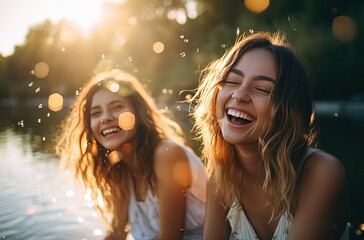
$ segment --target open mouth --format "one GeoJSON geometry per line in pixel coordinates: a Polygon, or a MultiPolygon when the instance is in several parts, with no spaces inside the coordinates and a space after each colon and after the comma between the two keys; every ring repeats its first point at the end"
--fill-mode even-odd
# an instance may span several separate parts
{"type": "Polygon", "coordinates": [[[105,137],[116,133],[120,131],[121,129],[117,127],[111,127],[113,128],[108,128],[103,130],[102,133],[103,136],[105,137]]]}
{"type": "Polygon", "coordinates": [[[236,125],[245,125],[250,123],[254,121],[254,118],[248,114],[234,109],[229,108],[226,112],[227,115],[230,122],[236,125]]]}

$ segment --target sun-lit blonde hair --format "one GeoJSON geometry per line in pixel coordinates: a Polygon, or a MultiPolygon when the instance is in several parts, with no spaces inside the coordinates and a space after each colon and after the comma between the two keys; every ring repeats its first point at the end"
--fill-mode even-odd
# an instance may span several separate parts
{"type": "Polygon", "coordinates": [[[244,174],[244,170],[237,157],[234,146],[225,141],[220,130],[216,114],[216,97],[222,84],[232,66],[247,52],[256,48],[264,48],[273,54],[278,75],[277,81],[269,97],[269,113],[270,119],[266,124],[259,139],[258,148],[263,163],[265,174],[263,189],[273,209],[272,218],[278,217],[285,211],[291,213],[297,179],[298,168],[307,148],[313,141],[315,135],[311,123],[311,117],[313,117],[313,107],[308,79],[305,70],[294,54],[283,33],[258,32],[254,34],[245,34],[239,37],[234,45],[219,59],[212,62],[200,73],[200,84],[190,102],[193,107],[192,115],[195,122],[194,129],[202,144],[202,158],[207,164],[208,179],[216,188],[216,194],[221,197],[222,204],[228,208],[235,198],[241,201],[243,197],[242,179],[244,174]]]}
{"type": "Polygon", "coordinates": [[[118,69],[109,71],[97,74],[83,88],[72,107],[65,122],[63,133],[56,150],[63,164],[73,172],[75,178],[85,192],[87,189],[91,190],[93,203],[101,213],[108,225],[110,234],[118,235],[118,231],[123,231],[125,226],[121,226],[121,211],[128,209],[121,207],[128,203],[130,192],[130,171],[122,160],[112,167],[107,158],[108,150],[99,145],[92,134],[90,123],[90,110],[92,99],[95,93],[101,89],[109,89],[113,82],[119,85],[117,93],[131,101],[136,113],[137,129],[132,153],[133,161],[138,163],[140,176],[137,176],[145,186],[155,194],[155,174],[153,170],[153,152],[155,147],[161,139],[169,139],[179,144],[185,144],[182,129],[170,116],[158,109],[154,101],[141,84],[135,77],[118,69]],[[101,198],[104,206],[100,205],[101,198]]]}

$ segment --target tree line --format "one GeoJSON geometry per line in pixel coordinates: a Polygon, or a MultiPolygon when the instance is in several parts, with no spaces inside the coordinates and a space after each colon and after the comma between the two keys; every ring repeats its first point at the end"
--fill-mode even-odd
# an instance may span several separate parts
{"type": "Polygon", "coordinates": [[[47,20],[29,28],[24,44],[15,46],[13,55],[0,57],[0,97],[22,99],[32,97],[46,97],[55,92],[61,93],[65,97],[74,97],[93,73],[116,67],[129,71],[138,77],[146,85],[153,95],[175,101],[184,98],[182,90],[191,90],[197,87],[199,79],[199,72],[212,60],[222,55],[234,42],[240,33],[259,31],[281,31],[285,33],[305,66],[312,80],[315,99],[336,100],[347,100],[364,93],[364,71],[362,60],[364,49],[364,2],[360,0],[311,0],[301,1],[279,0],[271,1],[266,9],[259,13],[251,12],[246,5],[247,1],[239,0],[222,1],[218,0],[130,0],[123,3],[109,3],[104,5],[104,16],[101,22],[93,28],[89,36],[82,35],[77,27],[65,19],[57,23],[47,20]],[[40,77],[34,70],[38,63],[44,63],[46,74],[40,77]]]}

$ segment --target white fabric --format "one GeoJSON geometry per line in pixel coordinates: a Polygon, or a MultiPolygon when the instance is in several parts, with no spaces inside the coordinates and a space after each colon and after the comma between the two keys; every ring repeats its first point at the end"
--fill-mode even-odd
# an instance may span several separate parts
{"type": "MultiPolygon", "coordinates": [[[[230,240],[250,240],[259,239],[254,230],[254,229],[246,216],[244,211],[241,205],[236,200],[233,205],[230,209],[227,216],[228,220],[230,224],[231,228],[230,240]]],[[[283,240],[287,239],[287,236],[292,224],[287,214],[283,214],[280,219],[272,239],[277,240],[283,240]]],[[[315,152],[320,151],[319,149],[312,148],[308,148],[302,160],[299,164],[298,169],[298,174],[300,174],[304,164],[307,159],[315,152]]],[[[349,240],[349,235],[350,223],[347,223],[346,229],[339,240],[349,240]]]]}
{"type": "MultiPolygon", "coordinates": [[[[229,221],[231,227],[231,231],[230,240],[250,240],[259,239],[254,230],[252,226],[246,216],[241,205],[235,202],[229,211],[227,217],[229,221]]],[[[291,222],[286,214],[281,216],[278,224],[272,239],[276,240],[281,239],[286,239],[291,226],[291,222]]]]}
{"type": "MultiPolygon", "coordinates": [[[[192,175],[192,182],[191,186],[187,191],[187,206],[184,229],[184,240],[200,240],[202,237],[202,233],[205,210],[206,188],[206,174],[204,165],[196,155],[189,149],[185,149],[190,164],[192,175]]],[[[152,239],[159,233],[159,217],[158,215],[159,209],[157,196],[153,196],[149,190],[144,202],[138,202],[135,197],[134,191],[132,189],[131,193],[129,209],[129,221],[131,224],[131,231],[129,234],[128,239],[144,240],[152,239]]]]}
{"type": "MultiPolygon", "coordinates": [[[[231,228],[231,232],[229,240],[259,240],[259,239],[247,217],[246,216],[244,211],[240,204],[236,204],[236,201],[228,212],[227,218],[230,224],[231,228]]],[[[289,233],[292,224],[287,214],[283,214],[280,219],[274,234],[271,240],[283,240],[287,239],[288,231],[289,233]]],[[[350,223],[347,223],[346,229],[339,240],[349,240],[349,235],[350,223]]]]}

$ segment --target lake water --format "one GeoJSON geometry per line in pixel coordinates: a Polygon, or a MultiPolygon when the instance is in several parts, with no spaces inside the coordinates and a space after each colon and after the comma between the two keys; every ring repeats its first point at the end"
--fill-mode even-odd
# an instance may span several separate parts
{"type": "Polygon", "coordinates": [[[55,122],[53,116],[42,118],[37,116],[41,110],[28,108],[15,110],[7,108],[1,110],[0,125],[0,239],[23,240],[95,240],[104,238],[105,230],[100,217],[92,208],[90,203],[79,194],[72,181],[70,175],[59,167],[59,162],[56,156],[52,153],[51,134],[46,132],[54,128],[49,125],[55,122]],[[33,120],[37,125],[32,124],[33,120]]]}
{"type": "MultiPolygon", "coordinates": [[[[100,217],[91,206],[90,202],[78,193],[69,174],[59,167],[59,160],[54,154],[54,135],[65,112],[52,113],[45,106],[39,105],[35,107],[25,106],[19,107],[0,107],[1,112],[0,117],[0,239],[23,240],[93,240],[102,239],[106,233],[100,217]]],[[[351,233],[351,239],[364,239],[364,234],[360,229],[360,224],[364,224],[364,160],[363,153],[364,119],[358,113],[351,117],[336,111],[321,111],[326,114],[316,117],[320,128],[319,147],[337,156],[342,162],[347,170],[349,182],[349,193],[350,203],[349,220],[352,224],[351,233]]],[[[185,116],[185,112],[181,111],[179,117],[185,116]]]]}

